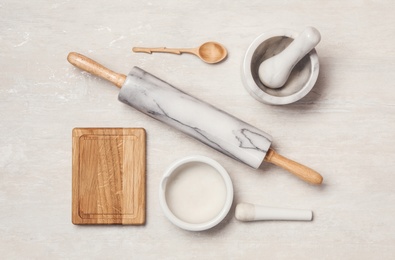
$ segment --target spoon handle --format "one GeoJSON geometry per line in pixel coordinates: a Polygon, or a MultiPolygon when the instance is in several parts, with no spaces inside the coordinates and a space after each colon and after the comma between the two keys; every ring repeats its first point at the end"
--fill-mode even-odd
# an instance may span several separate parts
{"type": "Polygon", "coordinates": [[[194,49],[185,49],[173,48],[161,47],[155,48],[137,47],[133,47],[133,52],[143,52],[151,54],[153,52],[171,53],[174,54],[189,53],[193,53],[194,55],[194,49]]]}

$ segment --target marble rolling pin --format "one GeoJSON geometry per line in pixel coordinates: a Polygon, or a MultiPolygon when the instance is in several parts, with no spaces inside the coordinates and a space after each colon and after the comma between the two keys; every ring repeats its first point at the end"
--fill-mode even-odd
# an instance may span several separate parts
{"type": "Polygon", "coordinates": [[[122,102],[131,106],[149,116],[165,123],[191,136],[230,157],[246,164],[254,168],[259,168],[263,161],[272,163],[285,169],[311,184],[321,184],[323,179],[321,175],[309,168],[286,158],[278,154],[270,147],[272,140],[270,135],[238,119],[233,116],[191,96],[137,67],[133,67],[127,76],[111,71],[94,61],[80,54],[71,52],[68,56],[68,61],[75,66],[107,80],[111,82],[121,89],[118,98],[122,102]]]}

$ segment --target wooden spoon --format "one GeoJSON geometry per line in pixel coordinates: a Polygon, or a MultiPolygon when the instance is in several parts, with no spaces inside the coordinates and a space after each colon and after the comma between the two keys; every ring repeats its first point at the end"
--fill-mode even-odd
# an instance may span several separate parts
{"type": "Polygon", "coordinates": [[[151,54],[153,52],[160,52],[177,54],[188,53],[193,54],[197,56],[202,60],[207,63],[214,64],[212,63],[217,63],[223,60],[227,55],[227,51],[224,46],[216,42],[207,42],[196,48],[183,48],[185,49],[177,48],[170,48],[162,47],[156,48],[134,47],[132,50],[135,52],[143,52],[151,54]]]}

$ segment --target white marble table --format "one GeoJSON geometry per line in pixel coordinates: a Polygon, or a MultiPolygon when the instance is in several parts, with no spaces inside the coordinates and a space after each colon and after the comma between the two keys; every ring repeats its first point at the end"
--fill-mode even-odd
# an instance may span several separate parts
{"type": "Polygon", "coordinates": [[[392,75],[395,70],[395,1],[196,1],[81,1],[18,1],[4,0],[0,5],[0,259],[77,259],[380,259],[392,259],[395,254],[395,159],[395,88],[392,75]],[[227,157],[117,101],[118,90],[109,83],[77,70],[65,61],[69,51],[81,52],[126,75],[132,66],[137,65],[189,93],[218,107],[271,134],[277,151],[314,168],[324,176],[324,184],[319,187],[308,185],[275,166],[268,165],[257,171],[227,157]],[[147,220],[146,226],[76,226],[71,223],[71,130],[75,127],[144,127],[147,132],[147,220]],[[212,230],[194,233],[178,229],[165,218],[158,203],[158,186],[164,170],[172,161],[193,154],[209,156],[221,163],[228,171],[234,183],[235,193],[234,205],[241,201],[272,206],[313,209],[313,222],[273,222],[241,223],[234,218],[234,206],[223,223],[212,230]],[[243,57],[250,43],[263,32],[275,28],[302,30],[308,24],[320,29],[322,39],[316,49],[320,58],[321,70],[316,86],[304,99],[291,105],[277,107],[259,103],[244,90],[240,74],[243,57]],[[192,55],[151,54],[131,53],[132,46],[195,47],[208,40],[219,41],[227,47],[230,56],[219,65],[207,65],[192,55]]]}

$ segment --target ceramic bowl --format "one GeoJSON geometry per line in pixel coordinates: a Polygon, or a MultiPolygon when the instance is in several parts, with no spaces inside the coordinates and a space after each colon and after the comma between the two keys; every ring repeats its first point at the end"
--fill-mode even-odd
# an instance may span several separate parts
{"type": "Polygon", "coordinates": [[[165,172],[161,181],[159,189],[159,197],[161,207],[166,217],[175,225],[183,229],[191,231],[200,231],[209,229],[220,223],[227,215],[232,205],[233,199],[233,187],[231,179],[227,172],[219,163],[212,159],[204,156],[195,155],[181,159],[171,164],[165,172]],[[211,170],[214,177],[212,181],[221,184],[217,192],[213,188],[213,183],[199,183],[200,181],[206,181],[204,174],[200,175],[193,172],[186,172],[190,169],[197,166],[199,167],[203,166],[211,170]],[[177,192],[181,192],[175,185],[181,185],[183,179],[186,175],[184,174],[192,174],[192,180],[193,185],[180,196],[174,198],[171,189],[178,189],[177,192]],[[179,203],[178,207],[182,207],[185,211],[189,210],[192,215],[193,221],[189,218],[177,213],[177,207],[174,207],[174,203],[179,203]],[[203,217],[205,211],[210,212],[210,215],[203,217]],[[200,218],[200,213],[205,220],[194,220],[200,218]],[[215,210],[211,212],[213,204],[215,203],[215,210]],[[199,195],[198,202],[193,196],[199,195]],[[218,195],[221,199],[219,200],[215,199],[218,195]],[[209,195],[213,192],[214,196],[209,195]],[[217,193],[219,190],[220,194],[217,193]]]}
{"type": "Polygon", "coordinates": [[[295,102],[307,95],[313,87],[318,77],[319,71],[319,63],[318,56],[315,49],[311,50],[293,69],[287,81],[283,87],[276,89],[269,88],[260,81],[258,73],[260,64],[265,60],[279,53],[283,50],[297,37],[299,33],[295,31],[286,29],[277,29],[263,33],[255,39],[249,47],[245,55],[242,67],[242,77],[243,83],[246,89],[252,97],[261,102],[274,105],[283,105],[295,102]]]}

